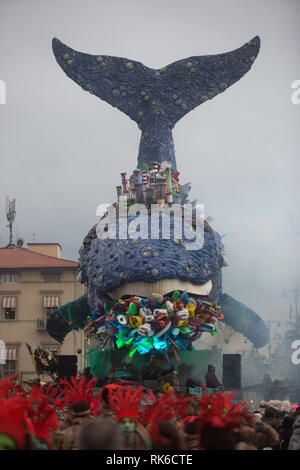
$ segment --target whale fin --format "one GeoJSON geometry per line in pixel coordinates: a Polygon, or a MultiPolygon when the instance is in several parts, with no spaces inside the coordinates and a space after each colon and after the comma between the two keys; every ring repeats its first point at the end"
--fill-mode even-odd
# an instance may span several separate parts
{"type": "Polygon", "coordinates": [[[72,49],[55,38],[52,42],[53,52],[58,63],[67,75],[84,89],[119,109],[137,123],[142,132],[139,150],[138,165],[145,163],[168,161],[172,163],[172,171],[176,171],[176,164],[172,129],[178,120],[196,107],[223,92],[249,71],[258,54],[260,47],[260,40],[258,36],[234,51],[214,55],[196,56],[180,60],[158,70],[149,68],[139,62],[124,58],[102,55],[93,55],[79,52],[72,49]]]}
{"type": "Polygon", "coordinates": [[[259,52],[260,46],[260,38],[257,36],[250,41],[239,48],[230,52],[215,55],[195,56],[186,59],[180,60],[167,66],[165,72],[162,76],[162,84],[161,89],[169,90],[166,97],[170,106],[169,115],[169,119],[172,121],[173,125],[186,114],[206,101],[213,98],[224,91],[244,76],[249,71],[255,60],[259,52]]]}
{"type": "Polygon", "coordinates": [[[51,314],[47,320],[46,327],[48,334],[53,338],[59,342],[63,343],[65,336],[73,329],[83,329],[85,326],[86,320],[88,316],[91,312],[88,303],[87,298],[87,294],[85,294],[77,299],[73,301],[67,303],[63,305],[56,310],[51,314]]]}
{"type": "Polygon", "coordinates": [[[139,117],[136,110],[136,98],[147,82],[147,76],[150,70],[141,63],[129,59],[103,55],[93,55],[79,52],[70,48],[55,37],[52,42],[53,52],[58,63],[65,73],[70,78],[83,88],[83,89],[107,102],[129,116],[132,120],[137,121],[139,117]]]}
{"type": "Polygon", "coordinates": [[[241,47],[233,51],[214,55],[196,56],[177,61],[167,66],[157,70],[149,68],[139,62],[125,58],[103,55],[93,55],[79,52],[72,49],[57,39],[53,38],[53,51],[57,61],[67,75],[84,89],[102,99],[126,114],[132,119],[139,123],[142,119],[137,110],[145,111],[162,107],[167,111],[168,119],[172,121],[173,125],[182,117],[190,111],[204,102],[223,92],[249,71],[258,54],[260,46],[260,38],[257,36],[241,47]],[[155,99],[159,101],[153,103],[155,99]]]}
{"type": "Polygon", "coordinates": [[[269,340],[269,330],[264,321],[252,310],[240,302],[239,302],[227,294],[221,294],[219,301],[224,318],[224,322],[238,332],[246,336],[253,344],[256,348],[260,348],[266,345],[269,340]]]}

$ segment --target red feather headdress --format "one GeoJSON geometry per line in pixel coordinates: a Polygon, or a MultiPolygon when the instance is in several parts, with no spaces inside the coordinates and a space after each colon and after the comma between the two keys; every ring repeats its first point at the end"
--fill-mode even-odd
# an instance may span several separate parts
{"type": "Polygon", "coordinates": [[[7,378],[0,380],[0,398],[7,398],[11,396],[15,396],[19,394],[21,394],[21,390],[20,386],[17,385],[13,382],[17,379],[18,375],[19,374],[15,374],[7,378]]]}
{"type": "Polygon", "coordinates": [[[28,403],[26,413],[33,427],[35,437],[40,438],[45,440],[49,446],[51,442],[50,433],[51,431],[55,431],[59,426],[58,420],[55,411],[54,407],[49,403],[49,399],[37,386],[33,386],[29,394],[27,399],[28,403]]]}
{"type": "Polygon", "coordinates": [[[95,395],[94,392],[96,382],[97,382],[95,378],[93,378],[88,382],[83,375],[79,380],[75,377],[71,377],[70,382],[66,380],[60,380],[60,392],[63,396],[55,401],[57,407],[62,407],[66,406],[70,409],[76,402],[83,401],[88,403],[90,407],[92,416],[96,416],[99,414],[101,397],[99,393],[95,395]]]}
{"type": "Polygon", "coordinates": [[[43,438],[50,446],[50,432],[56,430],[59,426],[54,407],[50,402],[54,397],[55,390],[51,390],[50,386],[40,388],[35,385],[32,386],[30,392],[26,392],[21,385],[15,385],[14,381],[17,377],[17,373],[9,378],[0,380],[0,432],[4,433],[14,438],[20,450],[24,447],[26,435],[26,430],[37,438],[43,438]]]}
{"type": "Polygon", "coordinates": [[[230,432],[240,427],[243,419],[248,421],[251,420],[251,414],[248,413],[246,404],[247,402],[240,401],[236,403],[232,403],[232,398],[236,392],[234,390],[229,394],[219,392],[219,391],[214,394],[207,395],[205,391],[205,387],[203,387],[203,393],[201,398],[197,400],[199,404],[199,444],[201,449],[201,437],[206,427],[225,428],[230,432]]]}
{"type": "Polygon", "coordinates": [[[124,418],[130,418],[137,422],[141,413],[139,409],[139,406],[143,397],[144,387],[140,386],[136,388],[130,386],[126,387],[119,386],[116,390],[115,387],[112,393],[108,396],[110,408],[114,410],[116,414],[116,420],[119,421],[124,418]]]}
{"type": "Polygon", "coordinates": [[[16,443],[19,450],[24,448],[27,430],[32,433],[33,429],[31,424],[25,414],[27,405],[27,400],[22,397],[16,396],[0,400],[0,434],[5,434],[9,436],[14,439],[16,443]]]}
{"type": "Polygon", "coordinates": [[[143,425],[147,428],[153,442],[160,440],[165,441],[167,440],[159,434],[159,423],[162,422],[168,421],[172,418],[177,417],[184,419],[187,415],[185,410],[189,406],[190,402],[190,398],[181,397],[177,398],[172,392],[168,392],[163,394],[158,398],[154,397],[154,403],[146,408],[143,414],[141,421],[143,425]]]}

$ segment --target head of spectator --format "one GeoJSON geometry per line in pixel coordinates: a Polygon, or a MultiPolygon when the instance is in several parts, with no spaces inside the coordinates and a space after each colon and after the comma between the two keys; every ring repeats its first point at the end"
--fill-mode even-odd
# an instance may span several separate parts
{"type": "Polygon", "coordinates": [[[111,420],[103,418],[100,416],[91,421],[90,421],[83,425],[80,431],[78,440],[80,450],[120,450],[122,443],[122,436],[121,431],[117,423],[116,423],[111,420]]]}
{"type": "Polygon", "coordinates": [[[157,434],[155,438],[152,442],[152,449],[159,450],[186,450],[187,448],[184,438],[183,432],[177,428],[175,424],[169,421],[168,421],[158,423],[157,434]]]}

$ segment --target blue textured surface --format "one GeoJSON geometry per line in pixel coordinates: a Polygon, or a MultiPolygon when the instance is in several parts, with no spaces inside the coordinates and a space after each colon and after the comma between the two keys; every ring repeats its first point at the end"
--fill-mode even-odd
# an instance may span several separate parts
{"type": "Polygon", "coordinates": [[[268,328],[262,319],[250,308],[226,294],[222,294],[219,299],[221,304],[222,312],[226,320],[226,324],[234,329],[238,332],[244,334],[253,344],[257,348],[263,347],[270,340],[270,333],[268,328]]]}
{"type": "Polygon", "coordinates": [[[222,54],[190,57],[176,62],[157,70],[149,68],[141,63],[125,58],[114,57],[105,55],[92,55],[79,52],[70,48],[57,39],[53,39],[53,51],[57,61],[67,75],[84,89],[109,103],[123,112],[137,123],[142,132],[139,150],[138,167],[143,163],[159,162],[166,160],[171,162],[173,171],[176,171],[176,165],[172,129],[178,120],[196,107],[223,92],[249,71],[258,54],[260,46],[260,40],[257,35],[250,41],[236,50],[222,54]]]}
{"type": "MultiPolygon", "coordinates": [[[[223,247],[219,234],[211,230],[204,230],[204,243],[202,248],[197,250],[187,250],[186,246],[191,242],[184,239],[157,240],[149,239],[128,240],[112,239],[102,240],[97,237],[93,239],[86,250],[82,247],[80,251],[80,266],[82,270],[83,277],[87,282],[90,303],[92,310],[97,306],[98,296],[119,287],[126,282],[134,282],[138,281],[153,282],[163,279],[178,279],[200,285],[215,277],[223,266],[223,259],[221,251],[223,247]]],[[[129,225],[133,218],[128,218],[129,225]]],[[[178,220],[174,219],[175,227],[178,220]]]]}

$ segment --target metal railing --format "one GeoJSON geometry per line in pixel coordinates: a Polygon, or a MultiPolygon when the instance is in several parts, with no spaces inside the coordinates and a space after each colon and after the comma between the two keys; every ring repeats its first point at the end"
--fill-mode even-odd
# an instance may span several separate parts
{"type": "Polygon", "coordinates": [[[38,318],[37,321],[37,330],[40,331],[45,331],[46,329],[46,320],[44,319],[38,318]]]}

